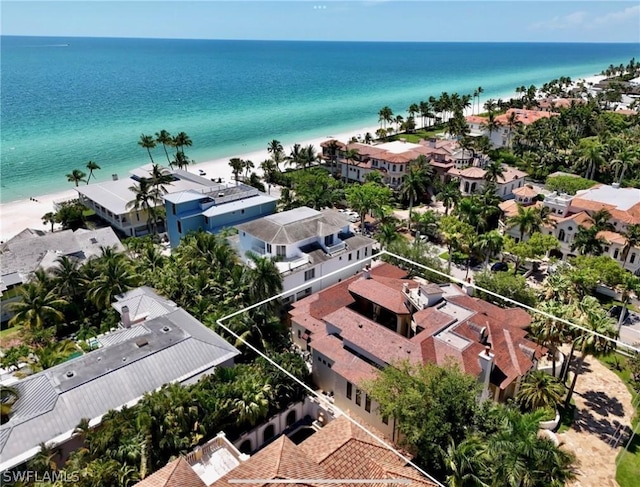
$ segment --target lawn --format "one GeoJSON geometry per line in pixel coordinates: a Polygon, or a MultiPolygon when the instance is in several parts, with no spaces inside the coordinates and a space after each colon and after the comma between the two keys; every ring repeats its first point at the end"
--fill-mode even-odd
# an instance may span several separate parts
{"type": "MultiPolygon", "coordinates": [[[[632,442],[626,451],[622,449],[617,458],[616,480],[621,487],[634,487],[638,485],[638,480],[640,477],[640,436],[636,434],[632,442]]],[[[600,358],[600,361],[608,367],[619,377],[624,381],[632,395],[632,401],[636,406],[636,414],[632,424],[632,429],[637,428],[639,419],[638,416],[638,395],[630,384],[631,374],[629,370],[626,366],[626,359],[615,352],[600,358]]]]}
{"type": "Polygon", "coordinates": [[[21,331],[21,326],[14,326],[0,331],[0,344],[8,343],[13,340],[18,339],[21,331]]]}
{"type": "Polygon", "coordinates": [[[427,130],[423,129],[418,129],[413,133],[401,133],[388,137],[383,140],[386,142],[393,141],[403,139],[408,142],[413,143],[419,143],[423,139],[428,139],[434,137],[438,134],[443,132],[444,128],[445,128],[444,125],[442,125],[431,127],[427,130]]]}

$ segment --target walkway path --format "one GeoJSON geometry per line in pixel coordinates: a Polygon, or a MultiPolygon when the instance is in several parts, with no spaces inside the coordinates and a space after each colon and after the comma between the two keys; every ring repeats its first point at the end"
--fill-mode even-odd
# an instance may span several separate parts
{"type": "Polygon", "coordinates": [[[617,487],[619,483],[615,482],[615,459],[628,437],[633,411],[631,395],[623,382],[610,370],[596,359],[590,357],[585,361],[583,373],[578,377],[574,398],[576,405],[576,417],[571,429],[558,435],[559,441],[576,454],[580,463],[578,476],[571,487],[617,487]],[[621,440],[615,448],[611,446],[615,441],[619,427],[625,430],[621,440]]]}

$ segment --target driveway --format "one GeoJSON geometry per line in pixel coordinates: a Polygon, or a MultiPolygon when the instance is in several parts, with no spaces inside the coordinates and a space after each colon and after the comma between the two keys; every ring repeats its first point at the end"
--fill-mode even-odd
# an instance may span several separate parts
{"type": "Polygon", "coordinates": [[[571,428],[564,433],[557,435],[564,447],[574,452],[579,460],[578,475],[570,487],[617,487],[619,483],[615,481],[616,457],[628,439],[631,431],[630,427],[633,411],[631,395],[624,383],[607,367],[592,357],[588,357],[584,364],[584,370],[578,378],[574,396],[576,411],[574,422],[571,428]]]}

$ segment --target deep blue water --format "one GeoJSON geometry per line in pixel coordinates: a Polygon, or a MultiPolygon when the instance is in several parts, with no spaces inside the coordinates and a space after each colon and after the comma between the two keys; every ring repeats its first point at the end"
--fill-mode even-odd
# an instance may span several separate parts
{"type": "MultiPolygon", "coordinates": [[[[388,43],[249,41],[70,38],[1,37],[1,202],[71,188],[64,175],[74,168],[83,168],[89,159],[103,166],[97,175],[100,180],[149,161],[145,151],[136,144],[141,133],[152,134],[164,128],[173,134],[183,130],[193,139],[193,146],[185,152],[198,162],[263,148],[274,137],[287,146],[306,139],[376,124],[378,111],[385,104],[405,116],[408,105],[445,92],[470,93],[480,85],[485,89],[484,98],[506,96],[519,85],[539,84],[560,76],[580,77],[597,73],[610,64],[627,63],[631,57],[640,57],[639,44],[422,43],[388,43]]],[[[160,148],[155,150],[158,160],[165,158],[160,148]]]]}

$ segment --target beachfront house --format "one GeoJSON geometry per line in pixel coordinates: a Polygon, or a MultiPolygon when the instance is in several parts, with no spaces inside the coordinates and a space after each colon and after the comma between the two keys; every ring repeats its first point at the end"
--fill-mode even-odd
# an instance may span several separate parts
{"type": "Polygon", "coordinates": [[[246,222],[274,213],[276,209],[277,199],[245,184],[233,182],[234,183],[219,183],[203,188],[169,193],[165,196],[166,228],[172,248],[177,246],[183,236],[192,231],[203,230],[214,234],[225,228],[230,228],[238,224],[246,222]]]}
{"type": "Polygon", "coordinates": [[[20,299],[20,289],[24,283],[28,282],[37,269],[50,270],[58,265],[58,259],[65,256],[81,263],[91,258],[100,256],[104,247],[109,247],[118,252],[123,252],[124,248],[113,230],[109,227],[94,230],[80,229],[75,231],[67,230],[52,233],[40,230],[27,228],[12,238],[0,245],[0,316],[3,324],[9,320],[13,315],[10,304],[20,299]]]}
{"type": "Polygon", "coordinates": [[[473,165],[483,167],[486,163],[486,157],[481,154],[474,155],[471,151],[463,149],[456,140],[431,138],[417,143],[412,143],[401,140],[372,145],[355,142],[345,144],[332,139],[322,143],[322,157],[330,165],[334,165],[333,170],[344,180],[364,182],[367,174],[378,170],[383,175],[383,182],[393,188],[397,188],[401,185],[408,170],[408,165],[423,155],[434,170],[435,177],[443,181],[448,177],[447,173],[450,168],[461,168],[473,165]],[[347,159],[348,154],[353,158],[347,159]]]}
{"type": "MultiPolygon", "coordinates": [[[[459,189],[463,196],[469,196],[473,194],[482,192],[487,182],[486,178],[487,171],[480,167],[473,166],[462,169],[454,167],[448,170],[447,175],[452,179],[457,179],[459,182],[459,189]]],[[[524,186],[527,173],[503,164],[503,174],[499,176],[495,184],[495,194],[503,199],[510,199],[514,197],[514,191],[524,186]]]]}
{"type": "Polygon", "coordinates": [[[119,296],[113,306],[121,315],[120,329],[92,338],[91,345],[97,349],[21,380],[12,385],[19,393],[8,421],[0,426],[0,472],[22,464],[37,454],[42,443],[59,448],[61,461],[65,460],[71,451],[81,446],[80,442],[74,439],[74,431],[81,419],[88,418],[90,426],[97,426],[107,411],[133,406],[146,394],[168,383],[190,384],[219,367],[231,367],[239,351],[176,304],[158,295],[150,288],[140,287],[119,296]]]}
{"type": "MultiPolygon", "coordinates": [[[[608,255],[630,272],[640,275],[640,247],[636,245],[628,249],[624,234],[630,225],[640,225],[640,188],[622,188],[615,182],[613,185],[597,184],[590,189],[578,191],[575,196],[554,192],[545,195],[543,201],[534,204],[549,208],[549,216],[551,223],[543,227],[542,232],[555,236],[559,240],[560,250],[551,251],[550,255],[563,260],[577,255],[577,251],[570,250],[580,227],[590,228],[593,224],[591,217],[595,212],[604,209],[611,214],[609,222],[613,227],[614,231],[600,231],[597,236],[605,242],[603,246],[604,255],[608,255]]],[[[518,241],[520,237],[520,231],[517,226],[508,228],[506,224],[507,219],[517,213],[517,204],[501,204],[503,215],[501,222],[501,229],[518,241]]],[[[530,197],[527,201],[521,200],[522,205],[532,204],[530,197]]],[[[529,236],[525,234],[523,239],[527,240],[529,236]]]]}
{"type": "MultiPolygon", "coordinates": [[[[149,164],[130,171],[129,177],[121,178],[115,173],[110,181],[98,182],[73,188],[78,192],[80,202],[92,210],[112,227],[126,236],[140,236],[147,235],[150,230],[147,211],[143,209],[135,209],[132,204],[136,197],[136,193],[129,188],[134,187],[139,187],[140,181],[151,176],[152,165],[149,164]]],[[[216,186],[213,181],[180,169],[172,169],[162,168],[171,178],[171,182],[164,185],[167,190],[167,194],[190,190],[201,190],[216,186]]],[[[155,206],[151,199],[146,200],[155,207],[163,207],[165,202],[160,202],[155,206]]],[[[161,218],[160,226],[156,231],[163,231],[164,222],[161,218]]]]}
{"type": "Polygon", "coordinates": [[[274,257],[283,278],[283,291],[287,292],[315,279],[321,279],[284,297],[284,302],[293,302],[353,275],[357,270],[351,265],[360,260],[371,258],[374,240],[368,237],[354,234],[351,230],[350,223],[344,214],[332,209],[319,211],[308,207],[301,207],[237,225],[238,235],[233,237],[231,241],[241,258],[250,265],[247,253],[252,252],[259,256],[274,257]],[[334,272],[330,277],[324,277],[334,272]]]}
{"type": "Polygon", "coordinates": [[[487,127],[488,117],[476,115],[467,116],[466,120],[470,130],[469,135],[473,137],[482,136],[488,137],[494,148],[507,147],[512,143],[514,133],[518,125],[529,125],[543,118],[549,118],[559,114],[549,111],[533,110],[514,108],[510,108],[503,114],[495,116],[495,122],[499,125],[495,128],[491,129],[487,127]],[[515,115],[515,124],[509,121],[512,114],[515,115]]]}
{"type": "Polygon", "coordinates": [[[406,271],[385,263],[380,263],[354,276],[293,304],[289,314],[292,342],[309,355],[315,385],[332,398],[340,409],[347,410],[394,440],[398,437],[393,419],[380,416],[377,405],[362,388],[362,382],[376,378],[377,370],[397,361],[406,360],[414,364],[428,363],[443,364],[453,361],[465,372],[478,378],[481,385],[481,397],[501,401],[515,397],[522,380],[530,369],[535,369],[546,350],[527,339],[526,328],[532,320],[524,310],[517,308],[504,309],[469,295],[470,289],[451,284],[439,285],[419,279],[409,279],[406,271]]]}

